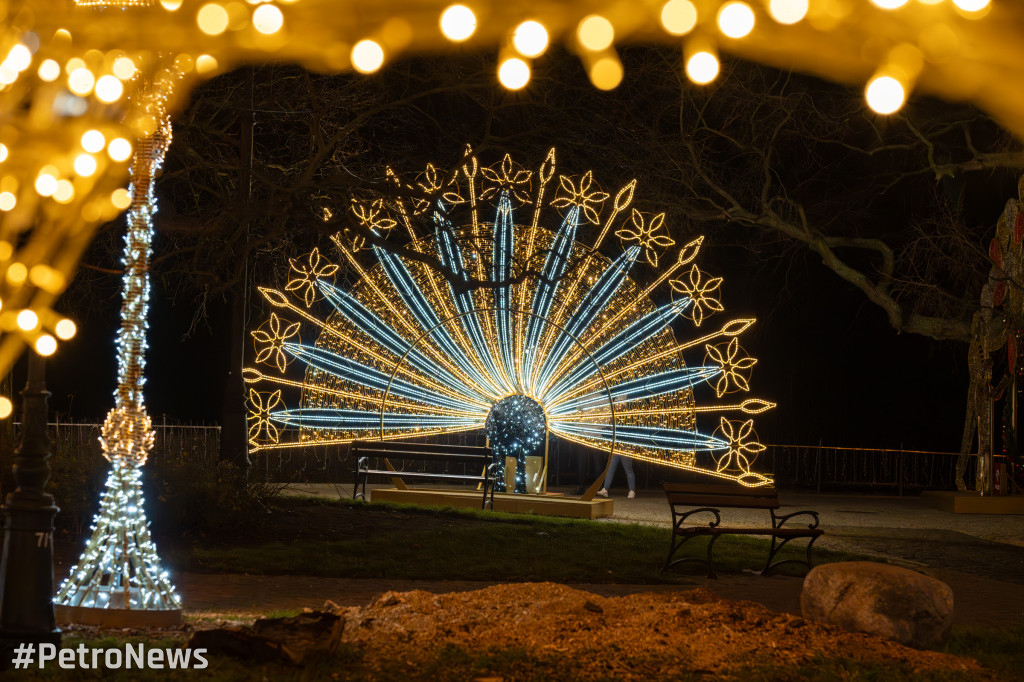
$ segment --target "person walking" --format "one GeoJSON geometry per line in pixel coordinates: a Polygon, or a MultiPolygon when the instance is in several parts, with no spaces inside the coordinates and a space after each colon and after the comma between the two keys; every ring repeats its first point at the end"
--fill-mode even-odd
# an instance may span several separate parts
{"type": "Polygon", "coordinates": [[[629,490],[626,498],[632,499],[635,498],[635,476],[633,466],[632,459],[628,457],[623,457],[618,454],[613,454],[604,481],[603,486],[596,495],[607,498],[609,496],[608,489],[611,485],[615,474],[618,467],[621,462],[625,472],[629,490]]]}

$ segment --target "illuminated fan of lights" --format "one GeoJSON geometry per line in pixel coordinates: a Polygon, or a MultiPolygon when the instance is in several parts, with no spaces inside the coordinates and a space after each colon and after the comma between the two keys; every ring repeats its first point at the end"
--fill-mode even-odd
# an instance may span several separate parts
{"type": "Polygon", "coordinates": [[[772,482],[750,468],[763,446],[758,442],[750,416],[772,408],[773,403],[750,397],[732,401],[730,394],[747,392],[754,359],[745,354],[736,338],[755,321],[737,318],[709,330],[708,317],[723,310],[718,298],[722,279],[709,277],[694,262],[704,238],[695,238],[666,259],[675,245],[664,224],[665,214],[653,215],[630,208],[637,182],[626,183],[613,198],[598,188],[590,171],[580,177],[556,176],[553,149],[534,173],[506,157],[493,167],[481,167],[470,152],[457,170],[445,175],[431,165],[410,185],[389,170],[389,180],[420,199],[395,198],[351,202],[351,218],[380,235],[406,232],[410,249],[440,261],[450,277],[414,258],[402,258],[343,231],[331,238],[340,258],[359,279],[349,288],[335,285],[338,266],[318,250],[293,261],[286,289],[259,288],[273,312],[254,332],[255,364],[243,372],[249,388],[249,441],[252,452],[381,438],[398,440],[488,429],[497,423],[514,443],[543,440],[542,426],[557,437],[637,459],[700,472],[754,486],[772,482]],[[599,251],[610,233],[620,239],[623,249],[611,258],[599,251]],[[653,281],[642,287],[631,275],[641,269],[655,270],[653,281]],[[516,414],[524,415],[522,440],[511,425],[516,414]],[[470,279],[490,283],[481,289],[457,286],[470,279]],[[699,363],[684,362],[690,353],[704,355],[699,363]]]}

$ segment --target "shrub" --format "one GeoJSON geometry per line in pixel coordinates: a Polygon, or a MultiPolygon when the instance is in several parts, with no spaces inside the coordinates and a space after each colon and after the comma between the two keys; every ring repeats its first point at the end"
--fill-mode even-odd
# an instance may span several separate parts
{"type": "Polygon", "coordinates": [[[235,536],[254,533],[260,529],[269,514],[268,502],[281,492],[283,485],[248,481],[240,468],[228,461],[221,461],[212,467],[183,460],[178,462],[165,464],[144,480],[147,500],[147,512],[154,534],[161,536],[235,536]]]}

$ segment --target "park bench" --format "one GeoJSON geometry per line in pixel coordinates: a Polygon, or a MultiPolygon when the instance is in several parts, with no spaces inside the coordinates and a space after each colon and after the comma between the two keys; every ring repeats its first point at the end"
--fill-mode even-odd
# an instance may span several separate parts
{"type": "Polygon", "coordinates": [[[406,478],[457,481],[478,484],[483,493],[482,509],[493,508],[493,499],[495,479],[493,454],[491,449],[486,447],[382,441],[354,441],[350,450],[356,461],[355,499],[366,499],[366,481],[371,476],[385,476],[401,480],[406,478]],[[445,464],[443,472],[396,470],[389,460],[419,461],[445,464]],[[466,465],[461,469],[466,473],[449,473],[447,465],[466,465]],[[371,468],[371,459],[377,466],[371,468]],[[380,468],[381,461],[386,468],[380,468]]]}
{"type": "Polygon", "coordinates": [[[775,488],[759,487],[755,488],[724,484],[662,483],[672,514],[672,544],[662,571],[685,562],[702,562],[706,564],[711,578],[717,578],[713,560],[714,542],[723,535],[764,535],[772,537],[769,552],[761,574],[766,575],[781,565],[792,563],[805,565],[809,571],[812,566],[812,552],[814,541],[824,532],[819,527],[818,513],[814,511],[801,511],[777,516],[776,511],[780,506],[775,488]],[[770,512],[771,527],[722,527],[720,510],[724,508],[763,509],[770,512]],[[673,558],[681,547],[693,537],[709,537],[705,559],[694,557],[673,558]],[[779,552],[788,542],[800,538],[807,538],[806,559],[789,559],[774,561],[779,552]],[[686,519],[699,514],[710,514],[714,517],[705,525],[685,525],[686,519]],[[784,526],[790,519],[803,515],[814,521],[808,525],[784,526]]]}

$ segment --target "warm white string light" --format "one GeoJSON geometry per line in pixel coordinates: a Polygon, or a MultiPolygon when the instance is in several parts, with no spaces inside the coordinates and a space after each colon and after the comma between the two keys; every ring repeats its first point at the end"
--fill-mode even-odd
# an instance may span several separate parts
{"type": "Polygon", "coordinates": [[[736,337],[754,322],[747,317],[678,341],[673,330],[687,318],[698,329],[707,317],[724,309],[717,299],[721,279],[708,277],[693,263],[703,239],[686,243],[643,290],[632,280],[639,267],[655,267],[674,243],[664,225],[665,214],[650,215],[631,207],[635,181],[620,189],[613,200],[596,186],[591,172],[579,177],[555,176],[553,151],[538,170],[527,170],[506,156],[500,164],[484,169],[470,156],[459,173],[445,176],[432,167],[412,185],[444,197],[435,205],[401,198],[354,204],[350,213],[366,228],[379,235],[401,227],[413,237],[412,248],[435,255],[454,282],[416,261],[336,234],[333,241],[359,281],[347,290],[332,283],[339,268],[317,250],[291,262],[292,277],[284,289],[259,288],[274,312],[253,334],[257,363],[271,368],[271,374],[251,366],[242,373],[249,385],[249,442],[253,451],[349,442],[360,439],[396,439],[485,430],[502,471],[507,457],[516,460],[516,489],[526,490],[524,458],[542,452],[547,433],[603,450],[754,485],[771,482],[749,467],[761,450],[749,418],[775,406],[759,399],[697,405],[696,392],[702,389],[718,398],[749,389],[749,373],[755,361],[743,352],[736,337]],[[614,260],[580,242],[588,231],[618,236],[624,247],[614,260]],[[477,290],[456,286],[472,278],[509,283],[477,290]],[[471,209],[468,222],[456,226],[449,219],[453,205],[471,209]],[[542,209],[548,205],[560,211],[552,230],[541,226],[542,209]],[[704,362],[685,362],[684,355],[704,349],[704,362]],[[288,378],[292,365],[302,368],[303,380],[288,378]],[[534,213],[532,225],[515,217],[524,210],[534,213]],[[710,428],[700,428],[701,415],[714,415],[710,428]],[[360,261],[371,254],[377,264],[367,270],[360,261]],[[651,303],[659,286],[666,303],[651,303]],[[301,392],[298,405],[290,405],[290,394],[301,392]],[[539,274],[519,275],[527,265],[539,274]]]}

